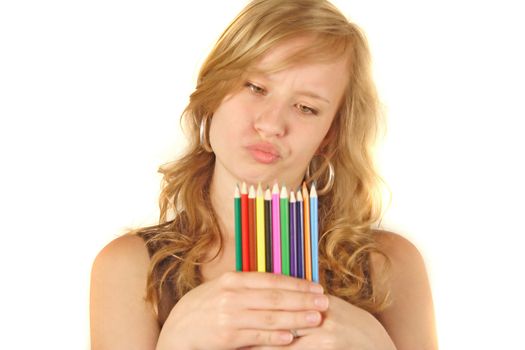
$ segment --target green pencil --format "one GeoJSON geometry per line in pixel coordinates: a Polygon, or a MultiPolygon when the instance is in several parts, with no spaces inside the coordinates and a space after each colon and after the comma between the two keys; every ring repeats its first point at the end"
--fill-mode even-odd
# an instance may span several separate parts
{"type": "Polygon", "coordinates": [[[236,271],[242,271],[242,238],[241,233],[242,235],[241,226],[241,199],[240,192],[238,186],[235,187],[234,204],[235,226],[235,245],[236,267],[236,271]]]}
{"type": "Polygon", "coordinates": [[[289,205],[288,194],[285,186],[283,186],[280,195],[280,224],[281,242],[282,274],[290,276],[290,263],[289,230],[289,205]]]}

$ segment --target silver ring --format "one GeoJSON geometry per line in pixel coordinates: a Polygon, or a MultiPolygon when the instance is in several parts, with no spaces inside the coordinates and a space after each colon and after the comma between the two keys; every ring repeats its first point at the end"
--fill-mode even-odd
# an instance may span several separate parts
{"type": "Polygon", "coordinates": [[[298,338],[299,336],[298,332],[296,332],[298,331],[294,329],[290,329],[291,335],[292,333],[293,338],[298,338]]]}

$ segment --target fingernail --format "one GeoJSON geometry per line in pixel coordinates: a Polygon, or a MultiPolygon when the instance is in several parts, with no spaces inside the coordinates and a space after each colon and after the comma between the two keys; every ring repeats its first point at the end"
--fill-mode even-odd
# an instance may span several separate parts
{"type": "Polygon", "coordinates": [[[289,332],[282,332],[284,333],[280,333],[279,338],[283,343],[290,343],[293,339],[293,335],[289,332]]]}
{"type": "Polygon", "coordinates": [[[323,309],[327,308],[328,306],[328,298],[324,295],[320,295],[315,298],[314,303],[317,306],[323,309]]]}
{"type": "Polygon", "coordinates": [[[322,285],[316,283],[312,283],[310,286],[310,291],[314,293],[322,294],[324,291],[322,285]]]}
{"type": "Polygon", "coordinates": [[[309,312],[308,314],[307,312],[306,318],[307,322],[311,323],[315,323],[319,322],[320,318],[320,314],[317,312],[309,312]]]}

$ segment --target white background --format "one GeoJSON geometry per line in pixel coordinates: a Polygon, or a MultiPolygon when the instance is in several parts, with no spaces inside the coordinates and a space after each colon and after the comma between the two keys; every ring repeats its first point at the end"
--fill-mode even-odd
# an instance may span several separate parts
{"type": "MultiPolygon", "coordinates": [[[[238,0],[218,1],[33,1],[1,1],[0,7],[0,212],[2,232],[0,262],[2,282],[0,308],[2,349],[88,349],[88,318],[89,274],[94,255],[109,241],[131,227],[155,223],[160,179],[157,167],[175,157],[183,141],[178,118],[194,85],[198,67],[222,30],[246,2],[238,0]]],[[[523,177],[524,60],[523,37],[525,27],[517,1],[337,1],[333,2],[367,32],[374,57],[376,80],[389,117],[389,130],[379,155],[381,168],[394,196],[382,226],[405,235],[417,245],[425,257],[434,295],[441,349],[524,349],[522,333],[525,291],[522,280],[522,217],[524,192],[523,177]]]]}

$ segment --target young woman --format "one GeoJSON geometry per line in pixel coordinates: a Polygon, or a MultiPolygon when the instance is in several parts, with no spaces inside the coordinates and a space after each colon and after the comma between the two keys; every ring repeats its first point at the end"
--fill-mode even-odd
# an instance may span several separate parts
{"type": "Polygon", "coordinates": [[[93,349],[226,349],[251,348],[329,349],[437,349],[431,295],[423,260],[415,247],[399,235],[372,229],[380,214],[378,176],[374,169],[371,149],[380,120],[376,92],[371,78],[369,53],[364,35],[332,5],[324,0],[256,0],[249,3],[222,35],[201,69],[196,88],[183,115],[189,134],[189,147],[180,159],[162,168],[165,184],[160,200],[161,214],[158,226],[144,228],[114,240],[100,252],[93,265],[91,293],[91,336],[93,349]],[[298,188],[304,180],[319,187],[319,259],[320,283],[271,273],[235,272],[233,189],[242,181],[252,184],[284,184],[290,189],[298,188]]]}

